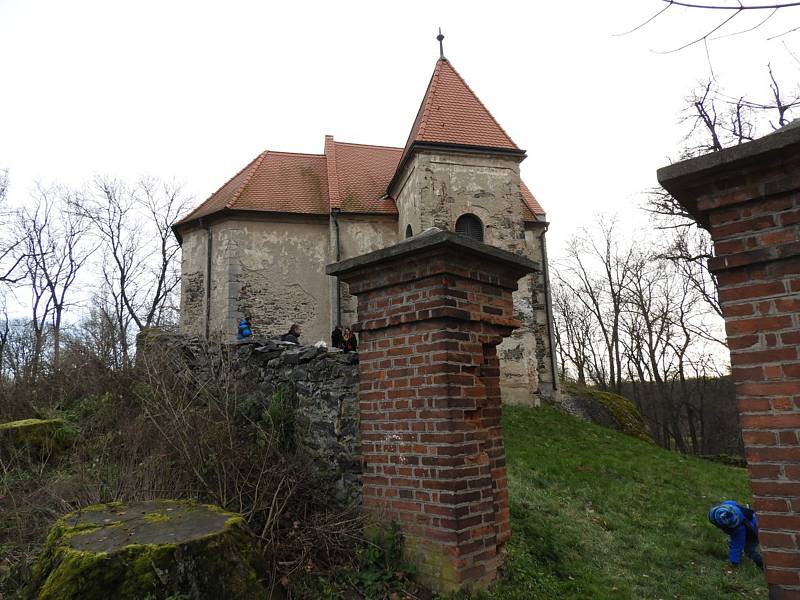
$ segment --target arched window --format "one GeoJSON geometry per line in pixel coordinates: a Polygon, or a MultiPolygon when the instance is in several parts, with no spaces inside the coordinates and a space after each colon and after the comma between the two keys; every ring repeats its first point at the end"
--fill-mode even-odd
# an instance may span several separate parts
{"type": "Polygon", "coordinates": [[[409,238],[413,236],[413,233],[411,225],[407,225],[405,233],[405,238],[409,238]]]}
{"type": "Polygon", "coordinates": [[[472,214],[465,214],[457,219],[455,229],[457,233],[466,237],[482,242],[484,239],[482,222],[479,218],[472,214]]]}

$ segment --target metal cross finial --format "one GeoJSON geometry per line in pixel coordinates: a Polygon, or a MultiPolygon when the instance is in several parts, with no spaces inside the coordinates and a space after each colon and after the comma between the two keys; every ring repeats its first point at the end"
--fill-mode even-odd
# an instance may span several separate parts
{"type": "Polygon", "coordinates": [[[440,59],[444,60],[445,58],[443,50],[443,42],[444,36],[441,31],[441,28],[439,28],[439,33],[436,38],[439,42],[440,48],[440,59]]]}

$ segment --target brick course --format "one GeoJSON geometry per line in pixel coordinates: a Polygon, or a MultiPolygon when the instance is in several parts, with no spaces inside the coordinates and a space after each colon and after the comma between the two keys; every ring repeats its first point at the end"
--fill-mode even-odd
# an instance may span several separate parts
{"type": "Polygon", "coordinates": [[[659,181],[712,235],[716,255],[708,264],[717,277],[720,300],[725,319],[743,437],[754,502],[758,515],[771,599],[800,598],[800,445],[797,434],[800,426],[800,228],[800,130],[792,127],[714,157],[703,157],[659,170],[659,181]]]}
{"type": "Polygon", "coordinates": [[[501,549],[510,536],[506,465],[501,426],[500,370],[496,346],[520,324],[514,317],[512,295],[520,278],[538,267],[526,259],[445,232],[420,236],[384,250],[330,266],[328,272],[347,282],[358,299],[361,443],[364,466],[363,495],[365,509],[383,522],[396,521],[403,531],[407,555],[417,563],[420,578],[438,591],[449,591],[467,585],[486,585],[495,578],[501,549]]]}

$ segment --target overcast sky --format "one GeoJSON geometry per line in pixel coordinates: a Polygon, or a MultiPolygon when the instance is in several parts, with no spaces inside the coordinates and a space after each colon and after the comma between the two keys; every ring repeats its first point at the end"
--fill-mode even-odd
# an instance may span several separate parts
{"type": "MultiPolygon", "coordinates": [[[[642,22],[663,6],[661,0],[492,1],[318,2],[215,1],[0,0],[0,167],[9,169],[12,200],[23,201],[36,180],[77,185],[100,173],[132,178],[145,173],[179,181],[199,203],[263,149],[321,153],[325,133],[342,141],[403,146],[437,59],[436,27],[444,28],[446,55],[518,145],[528,151],[522,175],[545,209],[551,222],[550,246],[555,251],[579,225],[590,224],[596,212],[617,211],[631,221],[644,189],[655,184],[655,170],[677,154],[682,135],[678,122],[686,94],[709,73],[709,62],[702,43],[673,55],[654,52],[674,48],[707,31],[722,17],[717,10],[704,13],[673,7],[651,24],[628,36],[613,36],[642,22]]],[[[796,83],[799,65],[788,50],[800,55],[800,31],[768,42],[765,38],[800,25],[800,10],[788,9],[751,34],[714,40],[708,45],[715,74],[730,92],[768,98],[766,63],[771,60],[779,78],[796,83]]],[[[759,10],[736,18],[725,31],[745,29],[767,15],[759,10]]]]}

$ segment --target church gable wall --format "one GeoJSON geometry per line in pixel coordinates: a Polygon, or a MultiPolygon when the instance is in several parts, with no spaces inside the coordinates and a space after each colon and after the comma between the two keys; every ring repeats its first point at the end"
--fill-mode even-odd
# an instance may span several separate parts
{"type": "Polygon", "coordinates": [[[268,336],[285,333],[294,321],[304,326],[304,342],[328,340],[330,304],[327,279],[323,268],[328,261],[328,224],[326,220],[298,219],[271,220],[229,219],[214,226],[214,248],[212,254],[212,304],[211,335],[213,339],[230,339],[236,335],[238,321],[242,316],[249,315],[254,334],[268,336]]]}
{"type": "MultiPolygon", "coordinates": [[[[389,246],[397,242],[397,221],[395,216],[375,216],[339,215],[340,243],[340,259],[347,259],[389,246]]],[[[341,281],[341,325],[350,326],[356,321],[356,298],[349,293],[349,287],[347,283],[341,281]]],[[[331,278],[333,283],[335,287],[335,279],[331,278]]]]}

